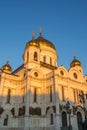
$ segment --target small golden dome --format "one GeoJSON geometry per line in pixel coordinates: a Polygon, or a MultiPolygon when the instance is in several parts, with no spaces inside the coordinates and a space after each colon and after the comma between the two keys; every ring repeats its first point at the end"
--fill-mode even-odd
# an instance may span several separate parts
{"type": "Polygon", "coordinates": [[[12,68],[11,67],[8,63],[3,66],[1,67],[3,68],[1,68],[3,72],[10,73],[12,72],[12,68]]]}
{"type": "Polygon", "coordinates": [[[71,69],[73,67],[78,66],[82,67],[82,65],[80,61],[75,58],[77,57],[74,57],[74,59],[70,64],[71,69]]]}
{"type": "Polygon", "coordinates": [[[39,43],[37,43],[33,38],[31,41],[27,42],[26,47],[27,49],[30,45],[31,46],[39,47],[39,43]]]}

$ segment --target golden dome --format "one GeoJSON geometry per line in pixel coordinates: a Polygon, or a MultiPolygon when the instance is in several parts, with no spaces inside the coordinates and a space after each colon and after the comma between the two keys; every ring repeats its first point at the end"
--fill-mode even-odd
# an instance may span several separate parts
{"type": "Polygon", "coordinates": [[[55,47],[52,42],[51,42],[44,38],[40,35],[36,40],[35,38],[36,42],[37,42],[41,45],[39,46],[46,46],[52,48],[56,50],[55,47]]]}
{"type": "Polygon", "coordinates": [[[73,67],[78,66],[82,67],[82,65],[80,61],[75,58],[77,57],[74,57],[74,60],[70,63],[70,67],[73,67]]]}
{"type": "Polygon", "coordinates": [[[27,42],[26,47],[27,49],[30,45],[31,46],[39,47],[39,43],[37,43],[33,38],[31,41],[27,42]]]}
{"type": "Polygon", "coordinates": [[[44,46],[52,48],[55,50],[56,50],[56,49],[52,42],[49,41],[42,37],[42,35],[40,35],[37,39],[33,39],[26,44],[26,48],[30,46],[36,46],[37,47],[44,46]]]}
{"type": "Polygon", "coordinates": [[[3,72],[10,73],[12,72],[12,68],[11,67],[8,63],[3,66],[1,67],[3,68],[1,68],[3,72]]]}

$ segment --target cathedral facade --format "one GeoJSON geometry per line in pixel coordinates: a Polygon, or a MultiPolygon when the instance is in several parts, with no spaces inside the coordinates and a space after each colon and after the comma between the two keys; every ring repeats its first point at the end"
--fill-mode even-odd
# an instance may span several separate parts
{"type": "Polygon", "coordinates": [[[12,69],[8,62],[3,66],[1,67],[0,72],[0,130],[83,130],[83,127],[86,116],[86,111],[87,105],[86,101],[87,95],[87,76],[83,76],[83,70],[81,62],[74,57],[74,58],[70,64],[70,67],[68,71],[64,66],[58,66],[57,63],[58,59],[58,55],[56,51],[56,49],[53,43],[44,38],[43,37],[41,32],[38,38],[34,39],[34,37],[28,42],[26,44],[23,55],[23,64],[14,71],[12,71],[12,69]]]}

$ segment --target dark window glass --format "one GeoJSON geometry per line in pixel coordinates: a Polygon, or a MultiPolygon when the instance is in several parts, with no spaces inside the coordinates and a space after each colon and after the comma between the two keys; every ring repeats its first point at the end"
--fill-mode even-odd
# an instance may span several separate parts
{"type": "Polygon", "coordinates": [[[10,103],[11,91],[12,90],[8,89],[7,98],[7,103],[10,103]]]}
{"type": "Polygon", "coordinates": [[[46,56],[43,57],[43,62],[46,63],[46,56]]]}
{"type": "Polygon", "coordinates": [[[65,126],[67,126],[67,116],[66,112],[62,112],[62,124],[63,128],[65,126]]]}
{"type": "Polygon", "coordinates": [[[52,66],[52,58],[50,56],[50,63],[52,66]]]}
{"type": "Polygon", "coordinates": [[[51,114],[50,124],[52,125],[54,123],[53,120],[53,114],[51,114]]]}
{"type": "Polygon", "coordinates": [[[82,123],[82,116],[80,112],[77,112],[77,120],[78,126],[78,130],[83,130],[82,123]]]}
{"type": "Polygon", "coordinates": [[[4,125],[7,126],[8,124],[8,114],[4,120],[4,125]]]}
{"type": "Polygon", "coordinates": [[[37,61],[38,61],[38,56],[37,52],[34,52],[34,60],[37,61]]]}

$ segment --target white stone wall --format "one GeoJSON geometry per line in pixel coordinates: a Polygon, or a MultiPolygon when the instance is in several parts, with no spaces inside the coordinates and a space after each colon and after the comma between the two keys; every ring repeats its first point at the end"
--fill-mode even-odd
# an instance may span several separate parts
{"type": "MultiPolygon", "coordinates": [[[[59,130],[62,126],[62,119],[61,115],[64,110],[66,113],[66,109],[64,107],[65,106],[67,101],[71,102],[70,103],[71,113],[70,117],[73,130],[78,130],[77,119],[77,111],[81,112],[82,116],[82,121],[84,121],[84,112],[82,108],[83,106],[79,101],[78,94],[82,91],[87,94],[87,76],[84,76],[82,72],[82,68],[80,66],[78,67],[71,68],[68,70],[63,66],[58,67],[57,65],[57,59],[58,57],[56,52],[53,48],[45,47],[38,48],[33,46],[31,46],[25,50],[24,55],[24,64],[15,71],[14,74],[9,74],[1,72],[0,89],[0,106],[5,110],[1,113],[0,118],[0,130],[52,130],[59,130]],[[40,107],[41,109],[41,115],[34,115],[29,113],[29,107],[31,107],[35,109],[36,107],[40,107]],[[51,67],[47,67],[43,65],[40,64],[41,60],[43,63],[43,57],[46,56],[46,64],[50,66],[50,57],[52,58],[52,62],[51,66],[57,67],[54,71],[51,67]],[[25,114],[21,116],[19,116],[19,108],[23,108],[21,107],[25,106],[25,114]],[[11,103],[6,103],[8,91],[8,89],[11,89],[10,102],[11,103]],[[34,88],[38,89],[37,90],[37,100],[38,101],[34,102],[34,88]],[[33,57],[34,55],[35,50],[38,54],[38,61],[34,61],[33,57]],[[6,114],[8,117],[8,125],[6,126],[3,125],[4,119],[6,118],[6,114]],[[77,110],[75,114],[73,111],[73,106],[81,106],[77,108],[77,110]],[[10,112],[13,107],[15,109],[15,113],[14,115],[10,112]],[[50,124],[51,120],[51,114],[53,114],[53,124],[50,124]],[[50,87],[52,87],[52,95],[50,95],[50,87]],[[50,96],[52,96],[52,101],[50,101],[50,96]],[[59,103],[62,107],[61,110],[59,105],[59,103]],[[76,78],[74,74],[78,75],[77,76],[76,78]]],[[[67,113],[67,124],[69,124],[68,115],[67,113]]]]}

